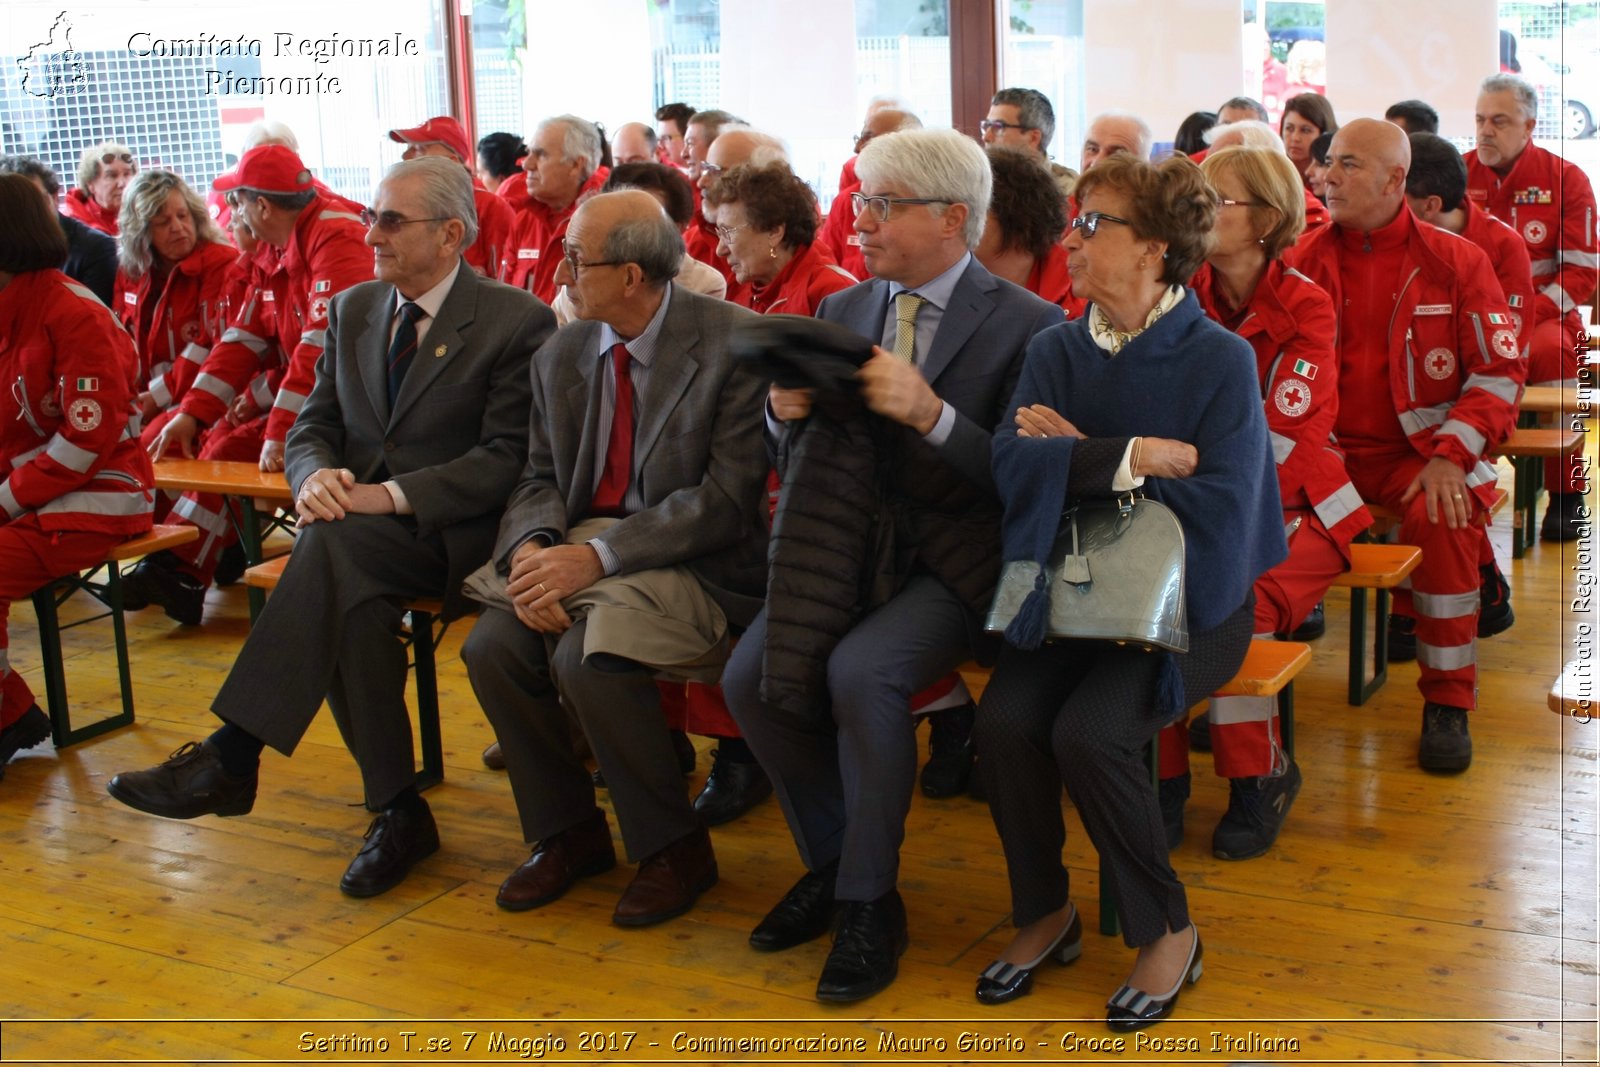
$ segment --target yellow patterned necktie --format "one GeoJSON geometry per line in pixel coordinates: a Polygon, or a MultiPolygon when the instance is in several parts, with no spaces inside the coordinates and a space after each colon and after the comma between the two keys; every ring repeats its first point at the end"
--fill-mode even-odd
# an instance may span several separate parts
{"type": "Polygon", "coordinates": [[[896,331],[893,355],[904,362],[914,364],[915,336],[915,325],[916,315],[927,299],[908,291],[902,291],[895,296],[896,331]]]}

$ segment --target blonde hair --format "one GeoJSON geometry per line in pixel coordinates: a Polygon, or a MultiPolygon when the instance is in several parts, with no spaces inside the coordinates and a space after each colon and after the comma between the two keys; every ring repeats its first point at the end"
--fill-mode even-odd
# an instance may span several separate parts
{"type": "Polygon", "coordinates": [[[179,176],[171,171],[152,170],[139,173],[129,185],[124,196],[119,218],[121,253],[120,266],[130,279],[138,279],[150,268],[154,254],[150,237],[150,224],[164,208],[172,191],[180,192],[195,226],[197,245],[206,242],[225,244],[225,240],[198,194],[179,176]]]}
{"type": "Polygon", "coordinates": [[[1277,259],[1293,245],[1305,228],[1305,208],[1304,187],[1297,169],[1284,153],[1258,148],[1228,147],[1208,155],[1201,165],[1202,174],[1214,185],[1218,176],[1235,178],[1245,187],[1247,197],[1263,205],[1250,207],[1251,219],[1259,228],[1265,224],[1266,230],[1260,240],[1268,259],[1277,259]]]}

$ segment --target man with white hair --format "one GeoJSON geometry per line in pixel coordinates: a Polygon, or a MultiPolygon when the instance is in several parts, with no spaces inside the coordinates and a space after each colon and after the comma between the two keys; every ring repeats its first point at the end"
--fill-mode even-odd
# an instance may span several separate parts
{"type": "Polygon", "coordinates": [[[446,618],[464,613],[463,579],[490,555],[501,510],[526,461],[532,353],[555,329],[552,312],[532,296],[476,275],[461,258],[477,234],[470,179],[457,162],[423,157],[395,164],[379,185],[367,235],[377,277],[333,298],[313,392],[289,436],[287,473],[303,528],[277,591],[253,627],[211,707],[224,724],[203,742],[187,744],[157,768],[119,774],[107,786],[113,797],[138,810],[171,818],[247,814],[256,802],[261,750],[268,745],[291,756],[326,698],[361,771],[365,804],[376,815],[339,885],[348,896],[371,897],[400,884],[413,866],[440,848],[430,808],[417,792],[410,720],[405,701],[406,649],[399,639],[405,600],[442,596],[446,618]]]}
{"type": "MultiPolygon", "coordinates": [[[[1529,83],[1513,74],[1496,74],[1483,81],[1475,109],[1476,151],[1467,154],[1469,199],[1517,231],[1528,246],[1535,294],[1531,320],[1523,324],[1523,338],[1530,342],[1528,384],[1540,385],[1574,384],[1577,379],[1578,344],[1585,327],[1576,307],[1593,299],[1600,270],[1596,241],[1596,200],[1589,180],[1582,169],[1531,142],[1537,119],[1537,95],[1529,83]]],[[[1539,534],[1544,541],[1568,541],[1580,538],[1592,517],[1582,504],[1587,481],[1577,456],[1547,460],[1545,484],[1552,497],[1539,534]]],[[[1526,316],[1529,309],[1513,309],[1516,315],[1526,316]]]]}
{"type": "MultiPolygon", "coordinates": [[[[756,950],[779,951],[819,937],[838,916],[834,945],[816,988],[818,999],[842,1003],[870,996],[891,984],[907,942],[906,911],[897,890],[898,856],[916,773],[917,752],[909,699],[969,659],[999,572],[999,511],[990,470],[991,429],[1007,418],[1025,347],[1035,333],[1062,320],[1060,308],[990,274],[973,256],[987,215],[991,188],[989,161],[974,140],[953,130],[917,130],[876,137],[857,159],[862,188],[853,198],[862,252],[873,279],[824,299],[817,316],[879,342],[857,373],[861,418],[885,441],[878,459],[888,478],[879,498],[856,502],[852,486],[791,460],[774,526],[781,540],[791,518],[815,506],[879,507],[897,516],[876,587],[884,592],[858,613],[849,590],[837,589],[854,624],[835,641],[806,626],[805,599],[822,595],[823,577],[805,570],[803,532],[794,556],[775,548],[766,605],[737,645],[722,680],[727,704],[774,785],[807,872],[756,928],[749,939],[756,950]]],[[[769,394],[768,434],[782,457],[807,436],[814,405],[829,415],[858,396],[773,387],[769,394]]]]}
{"type": "Polygon", "coordinates": [[[530,201],[519,211],[500,267],[500,280],[534,293],[542,301],[552,303],[558,286],[554,280],[568,224],[581,198],[599,191],[610,171],[601,165],[601,136],[596,126],[576,115],[566,114],[544,119],[536,128],[524,166],[530,201]]]}
{"type": "Polygon", "coordinates": [[[1086,172],[1103,159],[1118,152],[1128,152],[1143,160],[1149,160],[1152,144],[1152,135],[1148,124],[1138,116],[1126,111],[1113,110],[1102,113],[1092,121],[1082,147],[1080,171],[1086,172]]]}

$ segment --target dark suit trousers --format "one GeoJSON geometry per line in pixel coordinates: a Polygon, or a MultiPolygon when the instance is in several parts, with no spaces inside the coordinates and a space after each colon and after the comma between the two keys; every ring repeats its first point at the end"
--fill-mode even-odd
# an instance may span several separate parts
{"type": "Polygon", "coordinates": [[[581,619],[557,638],[529,629],[513,613],[492,607],[483,613],[463,645],[462,656],[475,692],[499,739],[526,841],[533,843],[574,827],[597,810],[590,773],[574,751],[563,701],[580,723],[607,781],[629,860],[639,862],[695,830],[699,824],[690,804],[661,707],[654,675],[645,669],[609,671],[586,665],[582,656],[587,621],[581,619]]]}
{"type": "MultiPolygon", "coordinates": [[[[1006,644],[982,698],[974,729],[980,769],[1007,861],[1015,924],[1025,926],[1066,905],[1069,878],[1061,859],[1066,836],[1059,797],[1064,784],[1113,883],[1127,945],[1139,947],[1189,924],[1184,888],[1170,866],[1157,795],[1148,766],[1147,744],[1166,724],[1153,712],[1158,658],[1150,653],[1103,642],[1067,641],[1024,652],[1006,644]]],[[[1253,631],[1253,598],[1216,628],[1191,634],[1190,652],[1178,657],[1188,704],[1206,698],[1238,672],[1253,631]]]]}
{"type": "Polygon", "coordinates": [[[970,656],[970,612],[944,584],[926,574],[915,577],[891,601],[864,617],[835,648],[827,664],[828,692],[813,715],[789,716],[759,700],[759,686],[767,616],[761,612],[736,645],[722,681],[726,703],[773,784],[806,868],[814,870],[840,860],[836,892],[840,900],[873,900],[896,887],[899,853],[916,774],[917,752],[909,697],[941,678],[970,656]]]}
{"type": "Polygon", "coordinates": [[[326,698],[349,749],[361,769],[367,806],[379,806],[415,781],[415,766],[410,717],[405,702],[407,659],[401,635],[404,601],[443,594],[447,571],[443,539],[418,536],[414,519],[404,516],[351,514],[341,521],[312,523],[300,533],[284,574],[246,640],[233,668],[213,701],[212,711],[285,755],[291,755],[326,698]]]}

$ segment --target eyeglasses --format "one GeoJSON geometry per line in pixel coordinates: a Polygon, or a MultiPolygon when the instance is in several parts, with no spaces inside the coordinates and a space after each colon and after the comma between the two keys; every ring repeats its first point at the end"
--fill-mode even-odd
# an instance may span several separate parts
{"type": "Polygon", "coordinates": [[[581,253],[576,249],[569,247],[563,247],[562,252],[563,261],[576,279],[584,269],[624,265],[624,261],[596,261],[584,262],[579,259],[581,253]]]}
{"type": "Polygon", "coordinates": [[[935,204],[952,205],[952,201],[946,199],[930,198],[916,198],[881,196],[868,196],[854,192],[851,196],[851,206],[856,215],[861,215],[870,205],[877,222],[888,222],[894,205],[931,205],[935,204]]]}
{"type": "Polygon", "coordinates": [[[725,171],[724,167],[706,162],[699,163],[699,170],[700,174],[715,177],[725,171]]]}
{"type": "Polygon", "coordinates": [[[1129,226],[1133,224],[1128,220],[1101,212],[1090,212],[1072,219],[1070,226],[1072,230],[1082,230],[1085,239],[1091,239],[1096,235],[1099,225],[1103,220],[1129,226]]]}
{"type": "Polygon", "coordinates": [[[725,243],[731,244],[737,234],[748,227],[747,225],[733,226],[725,226],[719,225],[715,227],[715,231],[720,240],[725,243]]]}
{"type": "Polygon", "coordinates": [[[1219,198],[1217,202],[1219,207],[1243,206],[1250,207],[1265,206],[1261,201],[1252,201],[1236,200],[1225,198],[1219,198]]]}
{"type": "Polygon", "coordinates": [[[119,161],[125,164],[133,165],[135,161],[133,156],[129,153],[125,152],[121,153],[108,153],[103,154],[100,158],[100,164],[108,166],[115,162],[119,161]]]}
{"type": "Polygon", "coordinates": [[[985,119],[979,122],[980,133],[994,133],[1000,136],[1007,129],[1027,130],[1038,128],[1018,123],[1009,123],[1005,121],[985,119]]]}
{"type": "Polygon", "coordinates": [[[409,219],[392,210],[380,211],[370,208],[363,208],[360,215],[363,224],[369,228],[375,228],[385,233],[396,233],[405,225],[425,222],[448,221],[448,217],[437,217],[409,219]]]}

